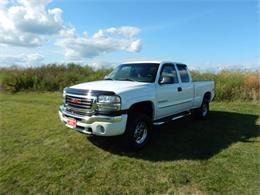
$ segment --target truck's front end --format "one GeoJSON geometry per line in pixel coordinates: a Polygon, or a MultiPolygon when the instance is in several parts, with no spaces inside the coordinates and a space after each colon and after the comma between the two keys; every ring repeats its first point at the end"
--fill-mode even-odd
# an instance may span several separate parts
{"type": "Polygon", "coordinates": [[[59,107],[59,116],[61,120],[66,126],[74,129],[82,133],[97,135],[102,136],[113,136],[123,134],[125,130],[127,119],[127,114],[121,110],[121,97],[110,91],[88,90],[73,88],[65,88],[63,94],[64,100],[63,104],[59,107]]]}

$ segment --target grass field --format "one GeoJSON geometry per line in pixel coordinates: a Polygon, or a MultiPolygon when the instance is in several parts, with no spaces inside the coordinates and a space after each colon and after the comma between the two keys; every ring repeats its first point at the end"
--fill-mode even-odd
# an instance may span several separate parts
{"type": "Polygon", "coordinates": [[[116,139],[100,139],[78,133],[63,126],[57,116],[58,105],[62,100],[62,96],[57,93],[19,93],[11,95],[1,93],[0,98],[1,119],[0,142],[1,149],[0,156],[0,188],[1,194],[39,193],[110,194],[220,194],[259,194],[260,188],[260,146],[259,129],[260,121],[259,117],[260,107],[258,103],[235,102],[231,103],[226,102],[212,102],[211,111],[209,118],[205,121],[197,121],[187,118],[164,125],[156,129],[154,133],[153,142],[143,150],[138,153],[128,153],[120,149],[116,139]]]}

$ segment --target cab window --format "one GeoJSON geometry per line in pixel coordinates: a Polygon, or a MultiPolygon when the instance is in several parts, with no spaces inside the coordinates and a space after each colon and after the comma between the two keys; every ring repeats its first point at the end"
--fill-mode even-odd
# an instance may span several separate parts
{"type": "Polygon", "coordinates": [[[185,65],[177,65],[177,68],[179,72],[181,81],[185,83],[186,82],[190,82],[190,79],[189,74],[187,68],[187,66],[185,65]]]}
{"type": "Polygon", "coordinates": [[[159,79],[160,84],[169,84],[178,83],[178,78],[176,70],[173,64],[164,64],[162,68],[160,76],[160,81],[159,79]]]}

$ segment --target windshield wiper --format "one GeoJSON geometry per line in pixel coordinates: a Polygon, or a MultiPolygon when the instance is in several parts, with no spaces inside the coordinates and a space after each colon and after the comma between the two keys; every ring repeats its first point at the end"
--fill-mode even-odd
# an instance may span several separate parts
{"type": "Polygon", "coordinates": [[[103,80],[114,80],[111,78],[106,78],[103,80]]]}
{"type": "Polygon", "coordinates": [[[130,81],[137,82],[137,81],[132,79],[126,78],[122,79],[118,79],[116,80],[123,81],[130,81]]]}

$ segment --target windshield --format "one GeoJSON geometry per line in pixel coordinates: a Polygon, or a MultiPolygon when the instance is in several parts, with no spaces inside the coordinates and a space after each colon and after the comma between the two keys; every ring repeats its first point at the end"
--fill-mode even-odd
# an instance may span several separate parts
{"type": "Polygon", "coordinates": [[[155,81],[156,75],[159,65],[160,64],[152,63],[141,63],[139,64],[123,64],[116,67],[105,79],[108,80],[114,80],[131,81],[144,82],[148,82],[150,83],[155,81]]]}

